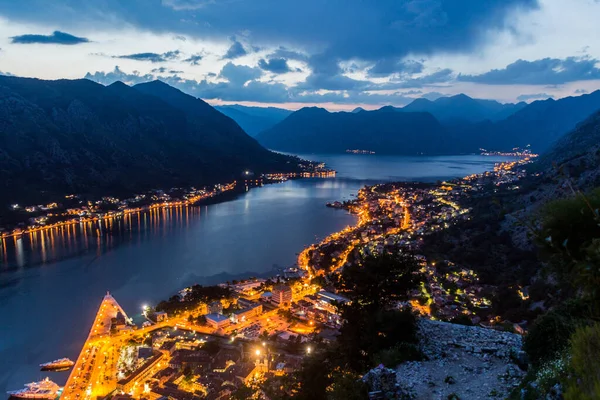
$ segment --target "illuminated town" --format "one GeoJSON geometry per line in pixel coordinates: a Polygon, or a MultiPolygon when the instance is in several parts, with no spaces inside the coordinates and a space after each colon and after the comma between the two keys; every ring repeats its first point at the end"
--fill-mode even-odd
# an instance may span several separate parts
{"type": "Polygon", "coordinates": [[[461,199],[476,194],[485,185],[513,184],[524,174],[522,166],[531,160],[526,157],[513,162],[497,164],[494,171],[436,184],[412,183],[390,183],[363,187],[352,201],[331,203],[327,206],[346,210],[358,217],[356,223],[303,250],[299,255],[297,265],[272,278],[229,282],[210,287],[194,286],[185,288],[171,298],[152,307],[144,305],[141,311],[145,321],[136,325],[108,292],[103,299],[90,332],[60,397],[64,399],[157,399],[164,398],[187,399],[226,399],[241,388],[247,388],[255,398],[261,398],[260,383],[269,377],[285,375],[298,369],[304,357],[310,357],[316,344],[334,340],[343,322],[336,305],[350,301],[327,282],[332,275],[365,256],[410,249],[417,255],[425,278],[408,303],[398,307],[411,307],[425,318],[449,320],[461,317],[484,327],[498,322],[489,310],[490,302],[483,294],[485,289],[474,272],[446,260],[443,270],[418,253],[425,236],[470,217],[470,210],[461,206],[461,199]]]}
{"type": "Polygon", "coordinates": [[[286,173],[269,173],[256,176],[250,171],[243,171],[242,179],[201,188],[172,188],[168,190],[154,190],[125,199],[121,199],[111,196],[106,196],[93,201],[74,194],[65,195],[62,202],[54,202],[46,204],[30,205],[11,204],[11,212],[24,216],[24,220],[14,226],[6,227],[0,226],[0,242],[4,239],[11,237],[17,238],[26,235],[32,235],[41,231],[68,229],[75,225],[96,223],[100,221],[117,219],[133,214],[152,211],[165,208],[189,207],[211,199],[217,199],[226,194],[234,194],[239,191],[247,191],[253,187],[295,179],[306,178],[328,178],[335,177],[336,171],[327,169],[323,163],[300,160],[298,166],[301,171],[286,173]]]}

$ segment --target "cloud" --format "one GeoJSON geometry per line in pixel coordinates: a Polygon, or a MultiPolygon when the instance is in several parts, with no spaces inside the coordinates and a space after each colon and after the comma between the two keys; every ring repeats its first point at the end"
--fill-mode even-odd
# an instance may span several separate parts
{"type": "Polygon", "coordinates": [[[231,83],[237,86],[242,86],[247,82],[259,78],[263,73],[261,69],[255,67],[251,67],[243,65],[236,65],[229,61],[222,69],[219,75],[222,78],[227,79],[231,83]]]}
{"type": "Polygon", "coordinates": [[[233,40],[233,43],[222,58],[223,59],[233,59],[238,58],[247,54],[247,52],[244,48],[242,44],[233,37],[229,39],[233,40]]]}
{"type": "Polygon", "coordinates": [[[188,10],[196,10],[207,6],[213,4],[215,4],[215,0],[162,0],[161,4],[166,7],[169,7],[177,11],[188,10]]]}
{"type": "Polygon", "coordinates": [[[578,89],[573,93],[578,94],[585,94],[589,92],[588,90],[582,89],[578,89]]]}
{"type": "Polygon", "coordinates": [[[263,46],[274,42],[284,44],[289,48],[320,52],[330,59],[357,59],[374,62],[384,58],[401,58],[410,54],[463,53],[477,49],[489,40],[488,32],[509,30],[506,20],[517,8],[522,15],[538,8],[538,0],[465,0],[459,1],[437,0],[386,0],[354,2],[349,7],[347,0],[311,0],[297,1],[261,0],[258,8],[255,0],[169,0],[139,1],[105,0],[96,2],[59,0],[50,2],[38,0],[19,0],[18,5],[13,2],[0,2],[0,14],[8,19],[64,26],[80,26],[92,21],[98,26],[126,23],[144,31],[167,32],[192,38],[222,40],[243,30],[250,32],[251,45],[263,46]]]}
{"type": "Polygon", "coordinates": [[[140,61],[148,61],[154,63],[164,62],[174,60],[180,57],[180,53],[179,49],[174,51],[169,51],[161,54],[149,52],[145,53],[139,53],[124,55],[113,56],[113,58],[130,59],[140,61]]]}
{"type": "Polygon", "coordinates": [[[54,31],[51,35],[31,34],[27,34],[10,37],[13,44],[48,44],[71,45],[86,43],[90,42],[88,38],[82,37],[78,37],[64,32],[58,31],[54,31]]]}
{"type": "Polygon", "coordinates": [[[120,81],[130,85],[151,81],[156,79],[155,75],[149,74],[141,74],[137,71],[133,71],[133,73],[126,73],[121,70],[119,66],[115,66],[114,70],[109,72],[98,72],[92,73],[88,72],[84,77],[85,78],[102,84],[107,85],[111,84],[117,81],[120,81]]]}
{"type": "Polygon", "coordinates": [[[167,73],[176,74],[183,73],[183,71],[179,70],[174,70],[170,69],[170,70],[165,67],[159,67],[151,70],[152,73],[167,73]]]}
{"type": "Polygon", "coordinates": [[[524,84],[531,85],[553,85],[576,81],[600,79],[600,70],[597,66],[599,60],[587,57],[569,57],[564,59],[546,58],[534,61],[518,60],[503,69],[495,69],[479,75],[458,75],[459,81],[498,85],[524,84]]]}
{"type": "Polygon", "coordinates": [[[13,74],[8,72],[4,72],[0,71],[0,76],[9,76],[14,77],[17,76],[13,74]]]}
{"type": "MultiPolygon", "coordinates": [[[[292,71],[287,62],[286,58],[271,58],[267,60],[263,59],[259,59],[258,66],[263,70],[279,74],[287,73],[292,71]]],[[[296,68],[294,71],[299,72],[296,68]]]]}
{"type": "Polygon", "coordinates": [[[447,95],[437,92],[427,92],[429,93],[424,93],[421,97],[432,101],[436,100],[442,97],[446,97],[447,95]]]}
{"type": "Polygon", "coordinates": [[[203,56],[199,54],[194,54],[196,55],[192,55],[182,61],[190,63],[190,65],[199,65],[199,62],[202,60],[203,56]]]}
{"type": "Polygon", "coordinates": [[[308,60],[308,56],[299,52],[292,50],[282,46],[281,46],[266,57],[268,58],[282,58],[290,60],[295,60],[307,62],[308,60]]]}
{"type": "Polygon", "coordinates": [[[379,60],[367,71],[369,76],[376,77],[388,76],[397,73],[412,75],[420,73],[424,71],[424,65],[420,62],[412,60],[402,61],[392,58],[384,58],[379,60]]]}
{"type": "Polygon", "coordinates": [[[404,105],[415,99],[405,96],[411,92],[384,94],[356,91],[339,91],[322,93],[318,91],[308,91],[299,87],[288,87],[282,83],[274,82],[263,82],[256,80],[263,74],[260,68],[238,65],[228,62],[217,76],[227,80],[227,82],[209,82],[205,80],[195,80],[182,78],[176,74],[169,76],[157,76],[153,74],[147,74],[143,75],[136,71],[130,74],[124,72],[118,67],[109,72],[103,72],[87,73],[85,78],[107,85],[119,80],[131,85],[138,83],[159,79],[191,95],[208,100],[220,99],[226,101],[246,101],[272,103],[296,102],[303,103],[313,103],[332,102],[342,104],[355,104],[360,103],[404,105]]]}
{"type": "Polygon", "coordinates": [[[523,94],[517,97],[518,102],[519,101],[540,100],[544,100],[550,98],[555,98],[553,97],[555,96],[544,93],[538,93],[534,94],[523,94]]]}

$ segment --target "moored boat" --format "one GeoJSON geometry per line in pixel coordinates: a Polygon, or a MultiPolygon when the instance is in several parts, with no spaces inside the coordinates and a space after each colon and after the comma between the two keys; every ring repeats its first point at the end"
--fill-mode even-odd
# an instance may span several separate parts
{"type": "Polygon", "coordinates": [[[42,371],[53,370],[65,370],[71,368],[75,363],[71,360],[67,358],[61,358],[48,363],[40,364],[41,369],[42,371]]]}
{"type": "Polygon", "coordinates": [[[31,399],[55,399],[60,388],[57,384],[47,378],[39,382],[35,382],[31,383],[25,385],[25,388],[20,390],[7,392],[10,396],[14,398],[31,399]]]}

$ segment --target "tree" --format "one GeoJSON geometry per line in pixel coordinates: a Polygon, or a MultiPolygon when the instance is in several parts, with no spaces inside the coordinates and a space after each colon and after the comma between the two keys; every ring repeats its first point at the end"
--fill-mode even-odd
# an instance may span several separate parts
{"type": "Polygon", "coordinates": [[[416,289],[422,277],[418,272],[420,268],[418,261],[412,254],[403,251],[395,254],[385,254],[377,256],[367,256],[360,262],[344,267],[337,285],[338,289],[343,292],[354,302],[371,310],[390,306],[395,302],[408,300],[409,291],[416,289]]]}

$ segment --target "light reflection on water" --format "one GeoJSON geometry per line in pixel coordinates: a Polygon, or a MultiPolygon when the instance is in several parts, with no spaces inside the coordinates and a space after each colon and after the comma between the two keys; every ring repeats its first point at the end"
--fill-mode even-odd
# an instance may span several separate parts
{"type": "MultiPolygon", "coordinates": [[[[339,172],[338,178],[291,181],[250,190],[234,200],[208,206],[159,209],[108,220],[66,226],[0,242],[0,393],[21,387],[24,383],[41,379],[38,364],[62,357],[76,358],[103,295],[109,290],[129,314],[136,315],[142,304],[166,298],[182,287],[193,283],[210,284],[253,275],[273,273],[273,266],[289,266],[295,262],[296,254],[306,246],[354,222],[355,218],[342,211],[324,207],[326,202],[351,198],[365,183],[395,179],[432,181],[479,172],[492,168],[496,158],[473,156],[418,158],[346,155],[340,156],[306,156],[325,161],[339,172]]],[[[50,378],[61,384],[66,380],[66,374],[51,374],[50,378]]]]}

